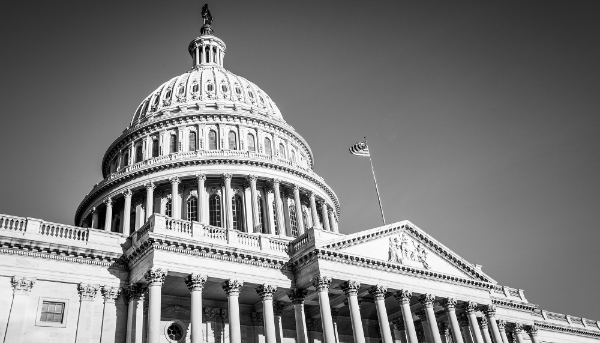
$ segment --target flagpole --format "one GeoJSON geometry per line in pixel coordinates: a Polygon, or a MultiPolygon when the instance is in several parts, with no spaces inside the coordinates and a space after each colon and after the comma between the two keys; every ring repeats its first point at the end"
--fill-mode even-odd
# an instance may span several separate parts
{"type": "MultiPolygon", "coordinates": [[[[369,158],[375,185],[378,199],[380,209],[382,217],[383,223],[385,226],[386,224],[386,223],[383,210],[379,192],[373,165],[371,157],[371,151],[369,148],[369,158]]],[[[367,146],[368,148],[368,145],[366,137],[364,137],[365,139],[365,143],[367,146]]]]}

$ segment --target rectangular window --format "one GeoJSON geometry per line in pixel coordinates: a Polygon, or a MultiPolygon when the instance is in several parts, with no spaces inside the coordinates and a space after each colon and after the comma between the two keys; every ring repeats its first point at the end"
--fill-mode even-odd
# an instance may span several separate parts
{"type": "Polygon", "coordinates": [[[38,313],[36,317],[36,326],[59,327],[66,327],[67,312],[69,300],[65,299],[57,299],[53,298],[41,297],[38,304],[38,313]]]}

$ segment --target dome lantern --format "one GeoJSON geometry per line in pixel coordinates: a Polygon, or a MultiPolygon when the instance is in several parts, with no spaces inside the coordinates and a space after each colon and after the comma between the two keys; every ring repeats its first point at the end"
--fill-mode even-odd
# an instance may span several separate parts
{"type": "Polygon", "coordinates": [[[200,30],[201,36],[194,39],[190,44],[188,49],[193,61],[193,67],[196,67],[200,65],[216,65],[223,68],[223,62],[226,46],[224,42],[213,34],[214,32],[211,26],[212,22],[212,16],[206,3],[202,9],[203,25],[200,30]]]}

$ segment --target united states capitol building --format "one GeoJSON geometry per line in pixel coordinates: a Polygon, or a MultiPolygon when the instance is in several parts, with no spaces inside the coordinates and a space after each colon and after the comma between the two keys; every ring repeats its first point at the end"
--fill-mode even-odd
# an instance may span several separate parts
{"type": "Polygon", "coordinates": [[[334,343],[424,343],[600,342],[600,321],[551,312],[527,301],[524,291],[499,284],[476,265],[468,262],[408,220],[349,234],[339,227],[340,204],[333,190],[313,169],[313,154],[308,143],[286,122],[275,102],[259,86],[223,68],[227,45],[213,34],[210,13],[206,10],[200,36],[191,41],[188,48],[194,67],[162,84],[141,102],[126,129],[107,149],[102,161],[102,180],[92,188],[75,211],[74,226],[0,214],[0,337],[2,342],[153,343],[163,342],[334,343]]]}

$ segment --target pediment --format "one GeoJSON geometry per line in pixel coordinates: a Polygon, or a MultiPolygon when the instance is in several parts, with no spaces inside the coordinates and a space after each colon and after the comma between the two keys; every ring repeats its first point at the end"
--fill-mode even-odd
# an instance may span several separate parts
{"type": "Polygon", "coordinates": [[[496,281],[443,245],[410,222],[404,221],[369,230],[360,232],[332,241],[324,242],[320,247],[349,254],[392,263],[396,263],[416,268],[420,268],[450,275],[493,283],[496,281]]]}

